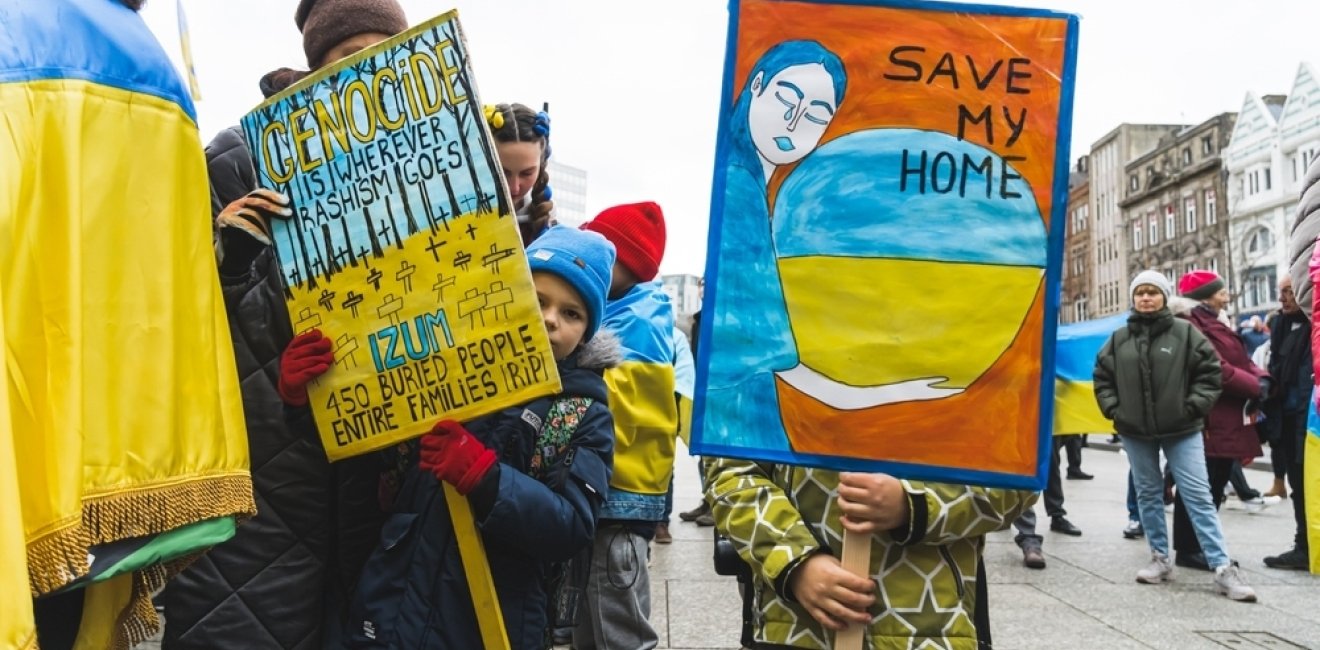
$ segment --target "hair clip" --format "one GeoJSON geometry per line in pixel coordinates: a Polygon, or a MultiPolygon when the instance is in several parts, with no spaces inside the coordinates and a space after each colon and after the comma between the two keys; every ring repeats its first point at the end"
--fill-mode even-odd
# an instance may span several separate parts
{"type": "Polygon", "coordinates": [[[533,127],[533,131],[540,136],[548,138],[550,134],[550,119],[548,115],[545,111],[541,111],[536,114],[536,116],[533,127]]]}
{"type": "Polygon", "coordinates": [[[486,119],[489,125],[494,131],[503,128],[505,122],[503,113],[496,106],[490,105],[483,105],[483,111],[486,119]]]}
{"type": "Polygon", "coordinates": [[[547,183],[543,190],[543,199],[548,200],[552,199],[553,195],[551,186],[547,183]]]}

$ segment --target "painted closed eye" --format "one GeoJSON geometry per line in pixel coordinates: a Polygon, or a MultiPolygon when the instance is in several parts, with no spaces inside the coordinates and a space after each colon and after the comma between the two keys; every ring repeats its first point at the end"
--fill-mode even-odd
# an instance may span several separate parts
{"type": "Polygon", "coordinates": [[[797,109],[797,103],[786,99],[778,90],[774,94],[775,98],[787,107],[788,109],[784,115],[784,119],[791,122],[794,111],[797,109]]]}
{"type": "Polygon", "coordinates": [[[829,119],[817,117],[808,112],[804,114],[805,119],[813,123],[824,126],[829,124],[829,119]]]}

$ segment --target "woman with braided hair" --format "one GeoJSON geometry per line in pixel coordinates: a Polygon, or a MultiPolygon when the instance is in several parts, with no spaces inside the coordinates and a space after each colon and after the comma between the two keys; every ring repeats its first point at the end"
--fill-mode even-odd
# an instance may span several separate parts
{"type": "Polygon", "coordinates": [[[497,152],[512,199],[524,248],[555,223],[548,174],[546,167],[550,155],[548,114],[543,111],[537,112],[522,104],[512,103],[485,107],[485,115],[495,141],[497,152]]]}

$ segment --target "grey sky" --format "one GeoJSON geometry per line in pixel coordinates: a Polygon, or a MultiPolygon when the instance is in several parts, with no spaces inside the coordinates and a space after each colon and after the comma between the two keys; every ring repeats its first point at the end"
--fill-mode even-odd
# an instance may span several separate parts
{"type": "MultiPolygon", "coordinates": [[[[483,102],[551,103],[555,159],[589,171],[588,213],[618,203],[652,199],[663,205],[670,230],[663,273],[702,273],[727,18],[726,2],[718,0],[485,0],[444,3],[401,0],[413,25],[456,6],[465,32],[483,102]]],[[[1081,15],[1072,159],[1088,150],[1091,143],[1122,122],[1198,122],[1224,111],[1239,111],[1245,94],[1287,93],[1301,61],[1320,63],[1320,3],[1315,0],[1026,0],[985,3],[1042,7],[1081,15]]],[[[184,1],[203,98],[197,109],[204,142],[262,101],[256,82],[268,70],[283,66],[306,68],[300,35],[293,22],[295,0],[184,1]]],[[[150,0],[143,14],[169,52],[178,57],[174,0],[150,0]]]]}

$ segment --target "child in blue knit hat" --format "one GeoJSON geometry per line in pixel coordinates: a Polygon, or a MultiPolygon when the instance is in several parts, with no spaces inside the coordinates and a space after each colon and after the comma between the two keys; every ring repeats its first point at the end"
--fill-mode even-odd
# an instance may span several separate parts
{"type": "Polygon", "coordinates": [[[468,498],[482,536],[511,648],[549,648],[551,625],[573,621],[572,608],[552,607],[565,587],[567,561],[592,544],[598,512],[608,490],[613,463],[614,434],[603,371],[621,361],[618,341],[609,333],[600,331],[616,248],[600,234],[557,226],[549,229],[526,249],[529,265],[562,384],[561,393],[466,422],[443,421],[421,439],[419,465],[409,472],[378,546],[364,569],[345,629],[349,647],[434,648],[478,648],[483,644],[440,481],[448,482],[468,498]]]}

